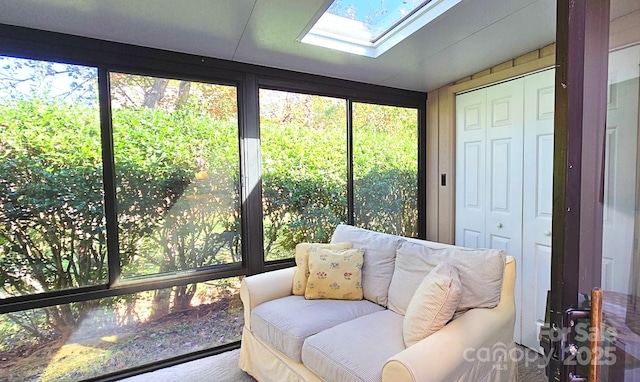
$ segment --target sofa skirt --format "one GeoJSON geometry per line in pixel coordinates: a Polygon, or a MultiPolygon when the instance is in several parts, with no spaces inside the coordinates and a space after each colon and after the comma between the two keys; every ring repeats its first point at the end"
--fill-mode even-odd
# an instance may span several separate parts
{"type": "Polygon", "coordinates": [[[239,367],[260,382],[280,381],[293,382],[300,382],[304,381],[315,382],[322,382],[320,378],[308,369],[301,363],[293,361],[277,350],[253,335],[245,326],[242,335],[242,342],[239,359],[239,367]]]}
{"type": "MultiPolygon", "coordinates": [[[[301,363],[293,361],[277,350],[255,336],[245,327],[242,334],[242,346],[241,346],[238,367],[260,382],[282,381],[291,382],[321,382],[322,380],[301,363]]],[[[499,368],[494,363],[493,367],[477,367],[464,376],[454,381],[461,382],[465,381],[484,382],[505,382],[517,381],[517,360],[507,359],[499,368]]],[[[402,372],[395,374],[392,366],[385,377],[391,377],[390,380],[413,380],[402,372]]],[[[515,344],[513,343],[509,346],[509,350],[515,350],[515,344]]]]}

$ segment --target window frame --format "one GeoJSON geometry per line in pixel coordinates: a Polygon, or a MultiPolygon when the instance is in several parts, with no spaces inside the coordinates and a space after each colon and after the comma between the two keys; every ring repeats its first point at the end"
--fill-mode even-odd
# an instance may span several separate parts
{"type": "MultiPolygon", "coordinates": [[[[347,208],[346,213],[347,219],[347,223],[353,225],[354,223],[353,214],[352,179],[351,170],[352,168],[351,141],[351,99],[343,95],[331,95],[324,93],[320,93],[309,90],[306,86],[300,86],[300,90],[296,90],[288,83],[289,86],[277,86],[281,83],[284,85],[285,81],[269,80],[258,81],[258,95],[261,90],[275,91],[288,93],[331,98],[344,101],[346,118],[345,119],[345,134],[346,154],[345,158],[346,176],[346,182],[347,208]]],[[[266,269],[275,270],[295,265],[293,252],[290,258],[270,260],[265,260],[263,251],[263,257],[266,269]]],[[[261,237],[262,248],[264,251],[264,230],[261,237]]],[[[260,172],[262,172],[262,164],[260,161],[260,172]]],[[[262,223],[265,216],[261,215],[262,223]]],[[[265,212],[261,208],[261,213],[265,212]]],[[[260,183],[262,186],[262,179],[260,183]]]]}
{"type": "MultiPolygon", "coordinates": [[[[426,239],[426,149],[427,145],[426,138],[426,93],[423,103],[416,103],[414,99],[401,94],[393,94],[386,100],[382,93],[376,92],[364,94],[356,93],[347,89],[341,89],[340,85],[324,86],[324,83],[314,84],[286,79],[267,77],[262,77],[257,80],[258,92],[262,89],[342,99],[346,102],[346,135],[347,155],[345,164],[347,168],[347,224],[355,225],[354,196],[353,149],[353,103],[362,103],[383,106],[399,107],[416,109],[417,113],[416,123],[418,131],[417,148],[418,152],[417,175],[417,188],[416,192],[418,215],[417,223],[418,229],[418,238],[426,239]]],[[[290,259],[282,259],[265,261],[265,270],[275,270],[294,265],[293,255],[290,259]]],[[[389,89],[398,91],[398,89],[379,87],[375,90],[389,89]]],[[[341,81],[346,83],[361,84],[349,81],[341,81]]]]}
{"type": "MultiPolygon", "coordinates": [[[[106,68],[104,72],[99,70],[100,122],[102,126],[103,180],[105,187],[105,215],[107,235],[107,252],[109,271],[109,281],[108,285],[110,289],[123,289],[157,283],[163,284],[200,277],[209,277],[204,280],[211,280],[210,276],[219,274],[224,271],[241,270],[244,266],[244,262],[215,265],[192,269],[186,269],[175,275],[163,273],[158,273],[140,276],[132,279],[122,279],[119,252],[117,205],[116,184],[116,168],[113,141],[113,134],[110,77],[111,73],[191,81],[216,85],[236,87],[236,104],[239,111],[241,102],[240,87],[241,81],[218,78],[213,77],[209,78],[191,73],[174,73],[162,72],[114,65],[106,68]],[[101,83],[106,80],[106,84],[101,83]],[[106,98],[103,102],[102,97],[106,98]]],[[[240,145],[242,127],[238,113],[238,159],[237,168],[240,180],[242,176],[241,167],[242,149],[240,145]]],[[[241,201],[244,195],[241,183],[238,183],[241,201]]],[[[182,285],[183,283],[171,285],[182,285]]]]}
{"type": "MultiPolygon", "coordinates": [[[[263,88],[312,94],[347,99],[351,111],[350,101],[416,108],[418,112],[418,214],[419,238],[426,236],[426,112],[426,92],[411,91],[237,62],[89,38],[22,27],[0,24],[0,54],[17,58],[50,61],[98,68],[98,90],[103,162],[103,181],[109,269],[109,281],[103,284],[8,298],[0,301],[0,314],[123,295],[224,278],[251,275],[294,265],[293,259],[265,263],[263,251],[263,234],[259,115],[259,89],[263,88]],[[197,81],[237,87],[240,209],[241,213],[241,263],[208,267],[184,275],[154,276],[136,282],[116,283],[119,272],[118,230],[115,188],[115,167],[114,163],[109,78],[109,72],[117,72],[197,81]]],[[[124,370],[116,375],[121,377],[221,352],[238,346],[237,343],[181,356],[151,365],[124,370]]],[[[353,211],[348,212],[353,223],[353,211]]]]}
{"type": "MultiPolygon", "coordinates": [[[[362,21],[327,12],[335,0],[326,0],[321,8],[307,25],[297,39],[300,42],[372,58],[377,58],[417,31],[432,22],[458,4],[462,0],[437,0],[425,1],[406,15],[392,24],[381,33],[366,38],[353,30],[365,24],[362,21]],[[353,23],[358,24],[355,28],[353,23]]],[[[392,9],[392,13],[398,9],[392,9]]]]}
{"type": "MultiPolygon", "coordinates": [[[[52,61],[74,65],[84,65],[97,68],[98,76],[98,106],[100,113],[105,218],[107,237],[108,283],[13,297],[0,300],[0,314],[55,305],[136,293],[148,290],[161,289],[170,287],[247,274],[247,268],[244,261],[245,254],[242,250],[243,261],[239,264],[226,264],[195,269],[182,274],[163,274],[149,275],[143,279],[119,281],[120,269],[116,191],[116,170],[113,143],[113,129],[111,115],[111,92],[108,75],[113,72],[148,76],[167,77],[176,77],[180,79],[236,87],[238,108],[241,102],[240,87],[242,81],[238,78],[208,77],[189,72],[168,72],[160,69],[118,65],[95,65],[82,63],[78,61],[29,55],[7,54],[0,52],[3,55],[26,59],[52,61]]],[[[238,145],[242,141],[241,137],[242,125],[238,117],[238,145]]],[[[242,159],[240,154],[238,160],[238,169],[240,173],[242,159]]],[[[241,187],[240,197],[243,198],[243,191],[241,187]]]]}

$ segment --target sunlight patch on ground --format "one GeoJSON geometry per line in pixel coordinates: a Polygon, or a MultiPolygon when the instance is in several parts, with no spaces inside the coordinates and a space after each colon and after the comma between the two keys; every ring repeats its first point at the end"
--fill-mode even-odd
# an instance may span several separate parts
{"type": "Polygon", "coordinates": [[[101,338],[102,341],[107,342],[113,343],[117,342],[118,338],[118,336],[114,335],[110,335],[112,336],[105,336],[101,338]]]}
{"type": "Polygon", "coordinates": [[[42,381],[58,381],[69,376],[69,369],[74,370],[81,371],[92,367],[92,365],[100,364],[109,351],[102,349],[80,345],[76,343],[72,343],[63,345],[60,349],[54,356],[46,369],[42,375],[42,381]]]}

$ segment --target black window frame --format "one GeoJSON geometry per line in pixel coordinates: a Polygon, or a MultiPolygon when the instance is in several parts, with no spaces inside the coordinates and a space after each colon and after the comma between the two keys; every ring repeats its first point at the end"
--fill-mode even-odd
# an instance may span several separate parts
{"type": "MultiPolygon", "coordinates": [[[[426,94],[423,102],[416,104],[413,98],[395,95],[390,99],[383,99],[383,95],[376,92],[364,95],[352,90],[343,92],[339,85],[331,86],[325,86],[308,83],[302,81],[297,82],[268,77],[258,79],[258,92],[263,89],[315,96],[328,97],[344,100],[346,111],[345,129],[346,133],[346,157],[347,177],[346,181],[347,193],[347,224],[356,226],[354,206],[355,201],[354,192],[353,153],[353,104],[357,103],[416,109],[417,115],[418,140],[417,144],[418,156],[417,193],[416,191],[418,215],[418,238],[426,238],[426,126],[426,94]]],[[[293,258],[264,261],[267,270],[279,269],[293,265],[293,258]]]]}
{"type": "MultiPolygon", "coordinates": [[[[426,93],[388,87],[201,56],[22,27],[0,24],[0,55],[94,67],[98,69],[99,108],[102,137],[105,210],[109,267],[109,280],[106,284],[0,299],[0,314],[123,295],[224,278],[251,275],[294,265],[294,259],[265,263],[263,249],[263,235],[259,115],[259,90],[263,88],[347,99],[347,122],[350,142],[351,102],[359,102],[418,109],[418,237],[426,238],[426,93]],[[239,141],[239,171],[240,175],[242,263],[210,267],[182,276],[147,277],[143,280],[116,285],[119,268],[115,188],[115,173],[110,106],[109,72],[118,72],[198,81],[216,84],[235,86],[237,90],[239,141]]],[[[120,377],[137,373],[224,351],[239,345],[237,343],[181,356],[147,367],[137,367],[116,374],[120,377]]],[[[348,222],[353,223],[353,210],[350,206],[348,222]]],[[[353,187],[353,175],[349,175],[349,190],[353,187]]]]}

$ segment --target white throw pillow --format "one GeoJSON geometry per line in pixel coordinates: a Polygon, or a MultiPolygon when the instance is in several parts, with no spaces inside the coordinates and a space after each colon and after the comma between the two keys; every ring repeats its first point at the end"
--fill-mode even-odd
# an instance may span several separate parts
{"type": "Polygon", "coordinates": [[[456,268],[447,263],[440,263],[423,280],[409,302],[403,322],[403,337],[405,346],[409,347],[443,328],[452,317],[457,307],[461,297],[461,285],[456,268]]]}

